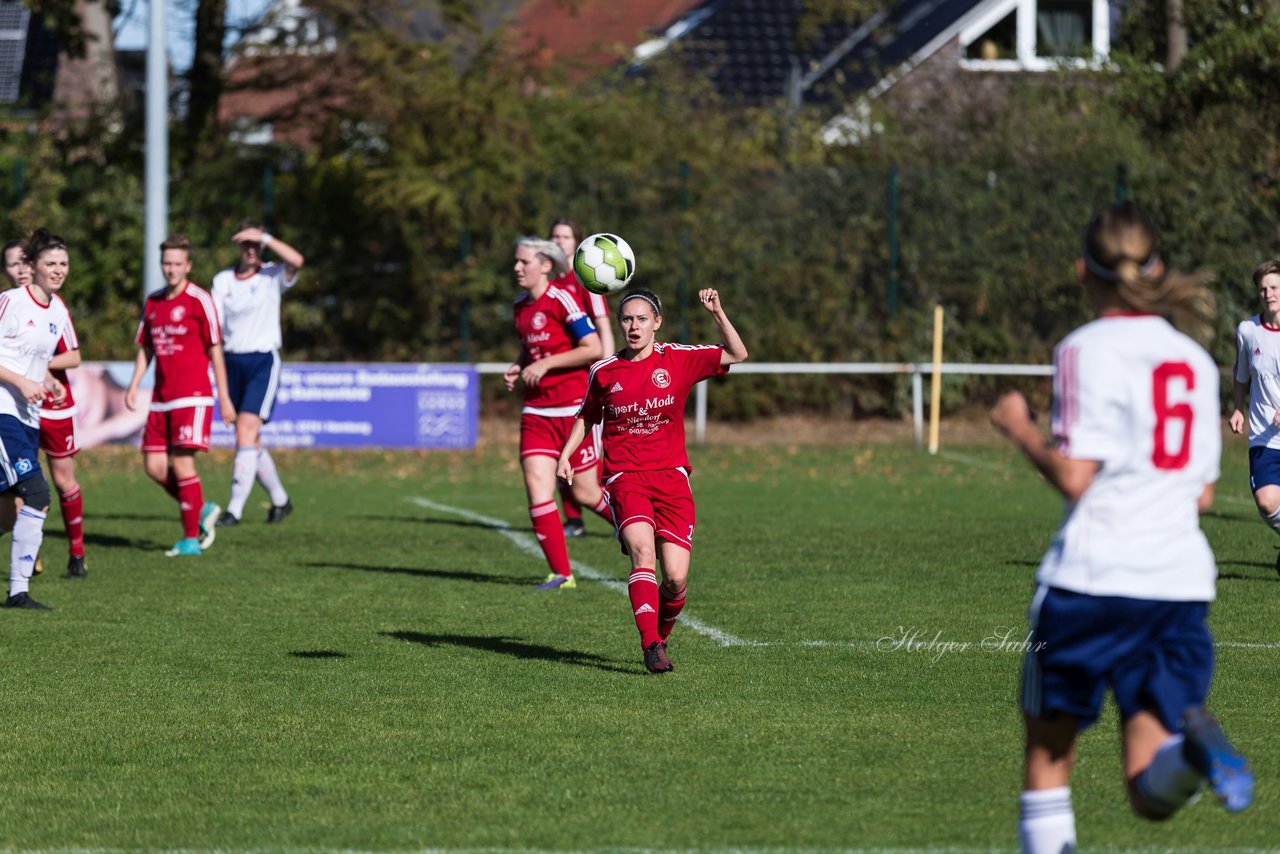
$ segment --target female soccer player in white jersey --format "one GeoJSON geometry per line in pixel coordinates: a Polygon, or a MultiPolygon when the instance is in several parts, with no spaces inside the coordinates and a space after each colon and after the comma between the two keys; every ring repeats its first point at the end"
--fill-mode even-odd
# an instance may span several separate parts
{"type": "MultiPolygon", "coordinates": [[[[607,300],[604,295],[589,292],[580,285],[572,269],[567,269],[565,273],[555,278],[552,283],[572,294],[592,320],[601,341],[603,354],[608,355],[615,351],[615,342],[607,300]]],[[[553,223],[548,238],[557,245],[564,254],[567,264],[571,267],[577,247],[584,236],[581,226],[573,218],[563,217],[553,223]]],[[[561,481],[558,486],[565,517],[564,529],[566,537],[580,537],[586,533],[582,517],[581,507],[573,497],[571,485],[561,481]]]]}
{"type": "MultiPolygon", "coordinates": [[[[56,403],[47,398],[42,404],[40,414],[40,444],[45,453],[53,483],[58,495],[69,551],[66,578],[82,579],[87,577],[85,558],[82,492],[75,473],[75,458],[80,449],[76,420],[77,411],[67,371],[80,365],[81,359],[78,341],[73,324],[69,319],[64,335],[59,341],[49,365],[50,374],[65,388],[65,396],[56,403]]],[[[14,288],[22,288],[31,283],[35,268],[27,261],[23,242],[14,240],[4,246],[5,272],[14,288]]],[[[34,573],[40,574],[40,561],[38,555],[34,573]]],[[[61,274],[69,275],[69,268],[61,274]]]]}
{"type": "Polygon", "coordinates": [[[663,322],[659,297],[646,290],[627,291],[619,307],[619,318],[626,345],[619,353],[592,365],[587,394],[559,459],[558,475],[572,482],[575,476],[572,453],[592,425],[603,424],[603,462],[606,491],[619,535],[632,566],[627,588],[647,670],[657,674],[674,669],[666,650],[667,639],[684,605],[696,515],[688,477],[690,469],[685,441],[683,410],[689,393],[697,382],[723,373],[748,357],[747,349],[723,309],[716,289],[701,289],[698,300],[712,316],[722,336],[722,344],[694,346],[656,342],[655,337],[663,322]],[[661,566],[661,588],[655,569],[661,566]]]}
{"type": "Polygon", "coordinates": [[[49,487],[38,462],[40,406],[43,401],[58,402],[65,396],[65,387],[49,373],[49,363],[69,324],[69,314],[57,293],[65,280],[69,267],[65,241],[42,228],[34,233],[23,251],[33,270],[31,284],[0,294],[0,530],[12,532],[9,591],[4,607],[40,610],[49,609],[29,596],[29,583],[43,538],[43,526],[51,499],[49,487]]]}
{"type": "MultiPolygon", "coordinates": [[[[523,237],[516,241],[514,269],[517,283],[524,291],[513,306],[515,328],[522,344],[518,357],[503,374],[508,391],[514,390],[517,382],[523,382],[524,404],[521,417],[520,455],[532,526],[551,571],[539,590],[575,588],[564,535],[555,501],[557,460],[586,389],[587,365],[601,356],[600,340],[590,319],[572,296],[551,282],[551,277],[561,275],[568,269],[563,253],[553,242],[533,237],[523,237]]],[[[574,492],[580,503],[611,520],[596,474],[598,452],[594,436],[587,438],[574,462],[580,476],[574,492]]]]}
{"type": "Polygon", "coordinates": [[[1252,798],[1252,773],[1204,706],[1213,670],[1214,649],[1205,619],[1215,592],[1216,567],[1197,518],[1212,503],[1221,448],[1218,370],[1208,353],[1162,317],[1207,336],[1213,309],[1207,274],[1187,275],[1167,270],[1158,253],[1156,229],[1137,206],[1128,201],[1103,210],[1088,225],[1077,271],[1097,318],[1068,335],[1054,351],[1053,445],[1045,445],[1031,419],[1026,400],[1015,391],[999,399],[991,419],[1066,499],[1066,515],[1040,566],[1029,616],[1033,634],[1024,662],[1021,699],[1026,733],[1025,770],[1019,825],[1022,849],[1038,853],[1076,850],[1069,784],[1077,734],[1096,722],[1106,688],[1111,690],[1121,717],[1124,772],[1131,808],[1144,819],[1163,820],[1192,800],[1204,780],[1229,811],[1243,810],[1252,798]]]}
{"type": "MultiPolygon", "coordinates": [[[[1259,313],[1241,322],[1236,329],[1237,357],[1234,371],[1233,392],[1234,409],[1228,421],[1235,434],[1244,432],[1246,421],[1244,410],[1248,400],[1248,435],[1250,474],[1250,485],[1259,514],[1268,525],[1280,534],[1280,260],[1268,260],[1254,270],[1252,279],[1263,305],[1259,313]]],[[[1280,573],[1280,554],[1275,567],[1280,573]]]]}
{"type": "Polygon", "coordinates": [[[233,465],[231,494],[225,512],[216,520],[219,527],[238,525],[256,479],[269,494],[271,505],[266,521],[269,525],[282,522],[294,509],[269,451],[261,444],[260,431],[269,422],[277,394],[281,369],[281,301],[283,293],[295,285],[306,259],[296,248],[267,232],[259,221],[244,219],[232,238],[240,253],[238,264],[215,275],[210,290],[221,321],[230,397],[236,409],[236,450],[233,465]],[[269,247],[280,261],[264,264],[263,254],[269,247]]]}

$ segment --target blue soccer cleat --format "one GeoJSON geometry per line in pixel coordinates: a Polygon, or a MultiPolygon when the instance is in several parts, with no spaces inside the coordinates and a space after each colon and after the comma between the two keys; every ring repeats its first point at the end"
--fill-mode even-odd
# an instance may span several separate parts
{"type": "Polygon", "coordinates": [[[1204,776],[1212,792],[1229,812],[1240,812],[1251,804],[1253,790],[1253,775],[1246,760],[1229,741],[1213,715],[1204,707],[1189,709],[1183,717],[1183,731],[1184,737],[1183,754],[1187,761],[1204,776]]]}

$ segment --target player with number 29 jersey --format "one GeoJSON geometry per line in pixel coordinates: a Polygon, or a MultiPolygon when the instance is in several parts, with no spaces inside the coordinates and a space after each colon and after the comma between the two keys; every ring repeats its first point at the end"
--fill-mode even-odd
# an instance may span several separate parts
{"type": "Polygon", "coordinates": [[[1209,601],[1214,598],[1216,571],[1212,552],[1198,524],[1197,500],[1206,485],[1218,480],[1221,445],[1218,368],[1206,351],[1159,316],[1148,315],[1105,316],[1078,328],[1060,343],[1055,352],[1053,432],[1059,451],[1069,458],[1094,460],[1101,464],[1089,488],[1069,510],[1040,567],[1038,581],[1054,587],[1092,595],[1178,601],[1209,601]]]}

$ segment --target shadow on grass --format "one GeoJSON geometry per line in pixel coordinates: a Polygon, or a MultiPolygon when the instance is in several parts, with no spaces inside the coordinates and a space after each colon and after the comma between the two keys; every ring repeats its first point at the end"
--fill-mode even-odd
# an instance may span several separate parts
{"type": "Polygon", "coordinates": [[[593,668],[606,671],[638,675],[635,669],[620,667],[610,660],[592,654],[524,642],[516,638],[461,635],[434,635],[411,631],[380,632],[386,637],[432,647],[445,646],[454,646],[474,649],[506,655],[519,659],[533,659],[593,668]]]}
{"type": "Polygon", "coordinates": [[[295,650],[288,654],[293,657],[307,659],[323,659],[346,658],[348,654],[335,650],[295,650]]]}
{"type": "Polygon", "coordinates": [[[433,569],[416,567],[383,566],[325,562],[311,562],[303,565],[315,568],[326,568],[408,575],[419,577],[434,578],[482,583],[513,585],[528,585],[532,587],[539,579],[533,575],[517,576],[501,576],[465,571],[433,569]]]}
{"type": "Polygon", "coordinates": [[[1236,580],[1275,583],[1280,582],[1280,575],[1276,575],[1274,563],[1264,562],[1230,561],[1218,561],[1219,570],[1218,580],[1236,580]],[[1266,574],[1246,574],[1238,572],[1224,572],[1220,570],[1224,567],[1233,567],[1245,569],[1262,569],[1267,570],[1266,574]]]}
{"type": "Polygon", "coordinates": [[[131,521],[158,521],[175,520],[178,515],[174,512],[149,514],[135,513],[107,513],[93,512],[92,519],[131,521]]]}
{"type": "MultiPolygon", "coordinates": [[[[439,518],[426,518],[410,516],[396,516],[365,514],[363,515],[344,517],[348,519],[383,522],[402,522],[416,524],[435,525],[486,530],[486,531],[509,530],[526,533],[532,533],[529,525],[519,526],[514,525],[498,527],[481,522],[439,518]]],[[[570,539],[588,538],[615,539],[615,535],[603,519],[599,519],[596,527],[600,530],[586,530],[582,536],[570,539]]]]}

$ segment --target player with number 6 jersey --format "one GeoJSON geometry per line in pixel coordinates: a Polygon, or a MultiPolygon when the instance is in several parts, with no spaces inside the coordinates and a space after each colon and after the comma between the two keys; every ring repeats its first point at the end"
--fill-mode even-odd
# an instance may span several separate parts
{"type": "Polygon", "coordinates": [[[992,411],[992,421],[1065,498],[1065,517],[1041,564],[1029,615],[1031,630],[1024,658],[1021,700],[1026,737],[1018,835],[1025,853],[1075,851],[1075,823],[1069,784],[1078,734],[1098,721],[1105,692],[1111,691],[1121,721],[1123,773],[1132,810],[1143,819],[1164,820],[1190,802],[1205,783],[1230,812],[1242,810],[1252,801],[1253,773],[1204,705],[1213,673],[1214,649],[1206,618],[1215,593],[1216,568],[1198,517],[1212,504],[1221,451],[1218,368],[1206,351],[1175,324],[1204,339],[1210,335],[1213,304],[1207,285],[1212,276],[1167,270],[1159,254],[1156,228],[1135,204],[1126,201],[1101,211],[1088,225],[1076,271],[1097,317],[1065,338],[1055,351],[1053,444],[1044,444],[1020,393],[1005,394],[992,411]]]}

